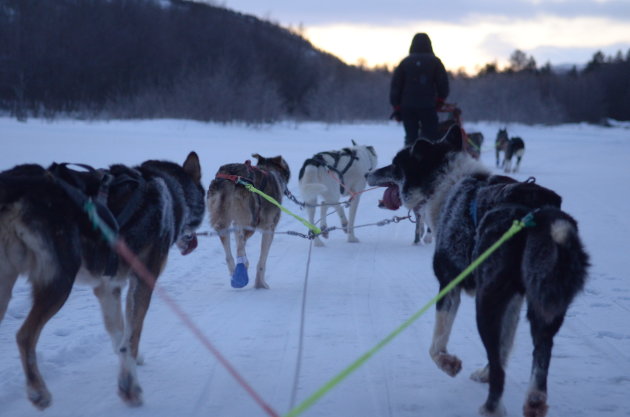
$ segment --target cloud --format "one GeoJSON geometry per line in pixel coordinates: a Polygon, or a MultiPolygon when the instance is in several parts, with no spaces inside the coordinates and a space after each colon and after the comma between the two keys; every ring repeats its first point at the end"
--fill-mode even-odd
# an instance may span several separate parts
{"type": "Polygon", "coordinates": [[[421,31],[427,32],[431,37],[435,52],[449,69],[454,70],[461,68],[473,72],[489,62],[496,62],[501,66],[506,64],[512,52],[517,48],[534,57],[540,66],[549,61],[553,64],[568,63],[582,64],[590,60],[595,51],[602,50],[607,55],[612,55],[620,49],[625,53],[630,42],[630,35],[625,24],[602,18],[573,18],[541,17],[528,19],[487,18],[469,19],[465,25],[431,21],[417,21],[406,25],[384,26],[347,24],[306,27],[305,35],[317,46],[338,56],[352,64],[362,61],[371,66],[383,64],[394,65],[408,53],[409,44],[414,33],[421,31]]]}
{"type": "Polygon", "coordinates": [[[525,19],[543,15],[570,18],[582,16],[605,18],[630,21],[630,4],[627,0],[477,0],[473,2],[466,0],[453,0],[446,2],[427,2],[415,0],[391,0],[384,2],[357,0],[322,0],[305,2],[292,0],[225,0],[222,4],[229,8],[267,18],[288,25],[299,25],[347,24],[354,23],[384,25],[404,24],[419,20],[425,20],[455,23],[461,23],[477,16],[489,16],[525,19]]]}
{"type": "Polygon", "coordinates": [[[415,0],[389,0],[385,2],[358,0],[321,0],[308,2],[291,0],[223,0],[220,4],[247,14],[252,14],[286,26],[303,27],[305,36],[316,46],[334,54],[352,64],[363,62],[370,66],[383,64],[394,65],[407,54],[411,38],[415,32],[428,32],[432,39],[435,51],[450,69],[465,68],[469,71],[475,71],[490,61],[504,65],[513,51],[519,49],[534,57],[539,65],[549,62],[582,64],[591,59],[594,52],[601,49],[608,56],[620,49],[625,53],[630,42],[630,0],[475,0],[453,0],[446,2],[427,2],[415,0]]]}

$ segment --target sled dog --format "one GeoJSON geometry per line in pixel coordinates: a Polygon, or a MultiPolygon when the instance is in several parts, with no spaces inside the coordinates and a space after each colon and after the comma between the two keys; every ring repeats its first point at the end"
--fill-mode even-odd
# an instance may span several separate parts
{"type": "MultiPolygon", "coordinates": [[[[406,206],[407,209],[414,214],[415,231],[413,244],[416,245],[420,243],[425,244],[430,244],[432,241],[432,233],[424,219],[425,214],[423,206],[419,205],[420,206],[406,206]]],[[[403,204],[400,199],[398,185],[394,182],[384,185],[387,187],[383,194],[383,198],[379,200],[378,207],[393,210],[398,210],[403,204]]]]}
{"type": "Polygon", "coordinates": [[[589,262],[578,234],[576,221],[560,209],[561,199],[556,193],[531,181],[519,182],[508,177],[491,175],[486,168],[462,151],[460,128],[452,128],[441,141],[434,143],[424,140],[417,141],[413,147],[400,150],[390,165],[376,170],[367,176],[370,186],[396,182],[402,202],[410,206],[425,206],[427,220],[436,237],[433,267],[442,290],[475,259],[493,244],[509,229],[513,222],[531,212],[535,225],[524,229],[501,246],[467,278],[437,303],[435,325],[430,355],[439,368],[452,377],[461,371],[461,360],[447,350],[447,344],[459,303],[461,290],[475,294],[477,326],[487,353],[488,365],[471,376],[475,380],[489,383],[489,395],[479,411],[484,415],[501,416],[506,414],[501,402],[505,378],[505,368],[513,340],[522,302],[526,300],[528,317],[534,346],[530,385],[525,399],[523,411],[525,417],[543,417],[547,411],[547,376],[554,336],[561,326],[571,302],[584,285],[589,262]]]}
{"type": "Polygon", "coordinates": [[[252,185],[280,203],[290,177],[290,170],[286,161],[280,156],[268,158],[253,153],[258,163],[254,166],[250,162],[226,164],[220,167],[208,190],[207,202],[211,226],[218,232],[225,252],[228,269],[232,277],[231,285],[236,288],[244,287],[248,282],[247,269],[249,265],[245,250],[246,242],[258,228],[262,233],[261,249],[256,271],[255,288],[269,288],[265,278],[266,263],[275,230],[281,215],[280,209],[257,194],[251,192],[238,182],[238,178],[252,185]],[[230,245],[230,233],[233,227],[235,233],[237,261],[235,264],[230,245]]]}
{"type": "Polygon", "coordinates": [[[473,156],[473,158],[478,160],[480,158],[481,150],[483,144],[484,138],[483,134],[480,132],[471,132],[466,134],[467,138],[465,140],[465,145],[464,143],[465,150],[473,156]]]}
{"type": "MultiPolygon", "coordinates": [[[[360,192],[365,189],[366,182],[365,175],[377,165],[377,155],[373,146],[358,145],[353,139],[353,146],[334,151],[320,152],[305,160],[299,172],[299,186],[302,198],[306,202],[309,222],[314,223],[315,208],[318,204],[318,198],[321,197],[320,216],[320,227],[323,231],[322,236],[326,238],[329,236],[325,230],[327,226],[327,214],[329,206],[335,209],[340,219],[342,226],[347,233],[347,242],[359,242],[354,232],[355,219],[360,199],[360,192]],[[350,203],[347,218],[340,201],[342,196],[350,197],[350,203]]],[[[314,240],[315,246],[325,246],[318,235],[314,240]]]]}
{"type": "Polygon", "coordinates": [[[136,406],[142,404],[142,391],[136,373],[139,340],[152,293],[152,286],[136,276],[127,263],[118,257],[91,224],[81,206],[91,197],[105,222],[123,236],[128,246],[156,278],[165,266],[170,246],[176,244],[184,255],[196,248],[195,232],[204,215],[204,190],[200,183],[201,171],[197,155],[192,151],[182,166],[166,161],[148,161],[134,168],[113,164],[109,169],[97,171],[84,165],[79,171],[66,164],[53,164],[47,169],[35,164],[20,165],[0,173],[0,322],[6,312],[13,287],[19,275],[26,275],[32,285],[32,308],[17,334],[17,342],[26,379],[28,397],[35,407],[44,409],[51,405],[52,397],[38,368],[35,345],[44,326],[64,304],[76,280],[91,285],[101,307],[105,326],[111,338],[114,350],[120,359],[118,393],[128,405],[136,406]],[[121,305],[121,291],[128,281],[129,287],[124,316],[121,305]]]}
{"type": "Polygon", "coordinates": [[[507,129],[500,129],[497,134],[495,144],[496,166],[502,168],[505,173],[517,172],[520,166],[521,160],[525,151],[525,145],[523,139],[519,137],[515,137],[509,138],[507,129]],[[512,158],[516,156],[516,162],[514,167],[512,170],[512,158]],[[502,162],[500,160],[500,153],[504,152],[504,158],[502,162]]]}

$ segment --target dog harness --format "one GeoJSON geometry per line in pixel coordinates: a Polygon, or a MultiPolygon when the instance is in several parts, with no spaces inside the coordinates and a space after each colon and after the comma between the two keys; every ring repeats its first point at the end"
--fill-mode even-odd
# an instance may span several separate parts
{"type": "MultiPolygon", "coordinates": [[[[47,170],[53,180],[77,206],[83,208],[92,197],[87,190],[87,180],[83,177],[79,171],[68,168],[68,165],[76,165],[86,170],[88,174],[100,177],[100,183],[95,198],[92,199],[100,218],[117,234],[121,227],[132,215],[125,213],[124,218],[120,218],[113,215],[107,204],[109,189],[114,180],[113,176],[107,172],[102,170],[97,170],[89,165],[64,163],[60,164],[55,163],[47,170]]],[[[106,276],[115,276],[118,269],[118,264],[119,258],[114,252],[110,250],[107,256],[104,274],[106,276]]],[[[125,208],[130,207],[129,203],[125,208]]]]}
{"type": "Polygon", "coordinates": [[[306,160],[301,169],[299,174],[299,178],[302,178],[306,166],[311,165],[317,167],[324,167],[338,175],[340,183],[340,192],[343,196],[345,190],[344,175],[350,168],[354,162],[354,161],[359,159],[356,155],[356,151],[349,148],[345,148],[340,151],[330,151],[317,153],[313,157],[306,160]],[[340,159],[345,156],[349,157],[348,163],[341,170],[339,167],[340,159]],[[329,164],[323,156],[330,156],[333,160],[333,164],[329,164]]]}
{"type": "MultiPolygon", "coordinates": [[[[283,183],[277,176],[275,172],[271,171],[267,171],[251,164],[251,160],[246,160],[244,164],[243,164],[251,175],[251,177],[254,177],[256,172],[262,174],[260,183],[258,183],[249,177],[245,177],[237,175],[218,172],[215,176],[216,179],[223,179],[231,181],[237,184],[250,184],[260,190],[264,190],[267,186],[268,182],[268,178],[270,175],[274,178],[279,189],[286,195],[287,191],[286,186],[283,187],[283,183]]],[[[262,208],[263,199],[260,195],[256,194],[256,197],[258,201],[258,208],[256,213],[255,222],[257,225],[260,221],[260,211],[262,208]]]]}

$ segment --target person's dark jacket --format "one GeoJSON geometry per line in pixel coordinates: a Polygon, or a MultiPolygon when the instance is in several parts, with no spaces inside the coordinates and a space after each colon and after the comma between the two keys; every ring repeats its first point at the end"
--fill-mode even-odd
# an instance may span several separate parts
{"type": "Polygon", "coordinates": [[[426,33],[419,33],[414,36],[410,49],[410,54],[402,60],[395,70],[391,81],[390,98],[391,105],[395,108],[435,108],[437,99],[446,99],[449,93],[449,85],[447,73],[440,59],[434,55],[430,39],[426,33]]]}

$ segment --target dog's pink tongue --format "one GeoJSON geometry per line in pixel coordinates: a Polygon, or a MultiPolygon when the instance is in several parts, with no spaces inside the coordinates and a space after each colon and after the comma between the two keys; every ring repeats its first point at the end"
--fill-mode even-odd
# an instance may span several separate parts
{"type": "Polygon", "coordinates": [[[398,186],[395,184],[390,184],[384,192],[383,199],[379,201],[379,207],[386,208],[392,210],[396,210],[401,207],[402,204],[400,198],[398,186]]]}

